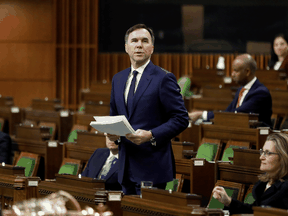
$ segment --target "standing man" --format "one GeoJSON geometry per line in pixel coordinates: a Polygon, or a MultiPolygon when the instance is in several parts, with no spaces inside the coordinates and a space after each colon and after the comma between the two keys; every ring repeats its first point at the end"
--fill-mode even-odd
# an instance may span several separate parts
{"type": "MultiPolygon", "coordinates": [[[[230,104],[225,111],[228,112],[256,113],[259,114],[259,121],[263,122],[265,126],[272,126],[271,120],[272,110],[272,99],[269,90],[256,78],[255,74],[257,67],[256,61],[248,54],[243,54],[236,57],[232,65],[232,77],[234,81],[242,86],[238,90],[233,100],[230,104]]],[[[214,113],[211,111],[196,111],[189,113],[189,116],[194,122],[200,118],[202,118],[204,121],[209,120],[214,118],[214,113]]]]}
{"type": "Polygon", "coordinates": [[[153,181],[153,186],[164,189],[167,182],[171,181],[175,175],[175,162],[170,140],[187,128],[189,117],[183,101],[177,81],[173,74],[153,64],[150,60],[152,54],[154,50],[154,38],[153,31],[144,24],[138,24],[126,30],[125,39],[125,49],[130,58],[132,68],[128,68],[118,73],[113,77],[110,106],[110,116],[125,115],[128,120],[136,132],[135,134],[127,134],[125,138],[114,135],[108,135],[111,140],[119,143],[119,168],[118,181],[122,185],[122,189],[125,194],[141,194],[140,185],[141,181],[153,181]]]}

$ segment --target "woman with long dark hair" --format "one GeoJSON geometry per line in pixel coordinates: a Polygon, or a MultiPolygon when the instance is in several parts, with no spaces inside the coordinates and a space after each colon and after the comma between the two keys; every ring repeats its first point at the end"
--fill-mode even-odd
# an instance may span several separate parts
{"type": "Polygon", "coordinates": [[[273,41],[273,48],[271,54],[271,58],[269,62],[268,66],[270,70],[285,70],[287,73],[288,67],[288,38],[283,34],[280,34],[276,35],[273,41]]]}

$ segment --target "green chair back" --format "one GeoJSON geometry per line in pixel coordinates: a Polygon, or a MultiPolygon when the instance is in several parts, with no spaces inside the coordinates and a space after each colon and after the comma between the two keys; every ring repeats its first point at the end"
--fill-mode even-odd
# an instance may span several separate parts
{"type": "Polygon", "coordinates": [[[222,161],[229,161],[229,157],[233,157],[234,155],[233,147],[234,148],[240,148],[240,146],[230,145],[224,152],[223,154],[222,161]]]}
{"type": "Polygon", "coordinates": [[[247,195],[244,200],[244,203],[249,204],[255,203],[254,202],[255,200],[252,194],[252,192],[248,194],[247,195]]]}
{"type": "Polygon", "coordinates": [[[190,91],[191,83],[191,79],[187,77],[181,77],[178,81],[178,85],[180,86],[181,90],[180,94],[186,97],[188,97],[194,94],[190,91]]]}
{"type": "Polygon", "coordinates": [[[167,182],[165,190],[170,190],[171,189],[173,191],[177,191],[177,189],[179,181],[178,179],[174,179],[172,180],[173,181],[167,182]]]}
{"type": "Polygon", "coordinates": [[[75,142],[73,141],[77,140],[77,131],[80,131],[76,129],[76,130],[71,131],[68,137],[68,142],[75,142]]]}
{"type": "MultiPolygon", "coordinates": [[[[222,209],[224,208],[224,204],[223,204],[216,199],[212,196],[212,197],[208,206],[209,209],[222,209]]],[[[224,187],[225,190],[228,196],[233,197],[231,198],[237,199],[237,194],[238,196],[239,189],[235,188],[224,187]]]]}
{"type": "Polygon", "coordinates": [[[35,160],[36,159],[27,157],[23,157],[21,158],[20,158],[16,165],[17,166],[25,167],[25,177],[30,177],[32,175],[34,167],[35,167],[35,160]]]}
{"type": "Polygon", "coordinates": [[[60,169],[58,173],[59,174],[65,174],[76,175],[77,173],[78,168],[78,164],[67,163],[63,165],[60,169]]]}
{"type": "Polygon", "coordinates": [[[207,160],[208,161],[214,161],[215,159],[216,154],[218,149],[218,145],[217,144],[209,143],[203,143],[198,149],[197,153],[196,158],[203,158],[207,160]]]}

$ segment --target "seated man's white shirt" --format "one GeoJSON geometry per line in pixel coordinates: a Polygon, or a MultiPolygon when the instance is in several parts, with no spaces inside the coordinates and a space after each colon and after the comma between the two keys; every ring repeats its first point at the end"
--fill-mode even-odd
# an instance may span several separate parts
{"type": "MultiPolygon", "coordinates": [[[[243,102],[245,97],[251,88],[253,84],[254,84],[257,79],[255,76],[251,81],[244,86],[245,90],[242,95],[242,97],[240,101],[239,106],[241,106],[243,102]]],[[[202,115],[202,119],[204,120],[207,120],[208,112],[209,111],[203,111],[202,115]]]]}

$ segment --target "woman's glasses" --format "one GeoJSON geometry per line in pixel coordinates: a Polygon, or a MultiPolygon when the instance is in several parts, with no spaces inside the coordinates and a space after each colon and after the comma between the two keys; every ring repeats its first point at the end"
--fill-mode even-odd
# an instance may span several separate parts
{"type": "Polygon", "coordinates": [[[264,151],[263,149],[260,149],[260,157],[263,153],[264,157],[266,157],[274,154],[278,154],[279,153],[271,152],[267,150],[264,151]]]}

